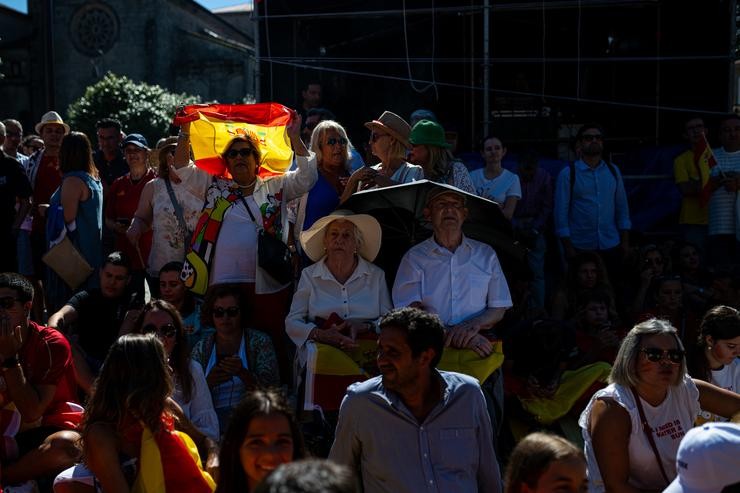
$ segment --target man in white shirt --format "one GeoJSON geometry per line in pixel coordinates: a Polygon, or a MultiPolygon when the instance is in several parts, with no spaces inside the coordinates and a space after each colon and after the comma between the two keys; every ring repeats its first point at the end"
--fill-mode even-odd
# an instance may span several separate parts
{"type": "Polygon", "coordinates": [[[462,226],[468,214],[465,194],[440,187],[430,192],[424,212],[426,218],[431,222],[434,232],[432,237],[410,249],[401,261],[392,291],[394,307],[412,306],[438,314],[446,327],[446,345],[459,348],[470,348],[482,356],[488,356],[492,350],[492,344],[478,332],[494,327],[502,319],[505,312],[512,304],[508,286],[495,252],[489,245],[468,238],[463,235],[462,226]]]}

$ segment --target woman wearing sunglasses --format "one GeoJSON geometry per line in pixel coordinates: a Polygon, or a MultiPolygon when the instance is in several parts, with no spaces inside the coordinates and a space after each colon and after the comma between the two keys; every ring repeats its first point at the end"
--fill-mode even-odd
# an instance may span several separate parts
{"type": "Polygon", "coordinates": [[[175,385],[173,398],[181,407],[185,415],[200,432],[215,440],[219,439],[219,425],[202,367],[191,359],[187,338],[184,332],[182,319],[174,306],[166,301],[160,300],[152,300],[143,307],[134,324],[134,332],[142,334],[155,334],[163,344],[175,385]]]}
{"type": "Polygon", "coordinates": [[[263,154],[259,136],[241,128],[223,149],[222,158],[224,165],[223,176],[216,177],[207,192],[202,214],[194,231],[190,250],[187,254],[182,275],[187,287],[202,296],[210,285],[227,283],[240,285],[248,311],[242,314],[244,321],[269,333],[277,353],[281,371],[287,382],[290,371],[290,356],[284,337],[284,319],[290,304],[292,274],[289,266],[283,259],[280,242],[287,243],[289,236],[287,203],[310,190],[317,178],[315,155],[309,152],[300,138],[301,118],[294,113],[286,129],[297,165],[296,169],[280,175],[260,176],[263,154]],[[268,248],[258,248],[260,243],[268,248]]]}
{"type": "Polygon", "coordinates": [[[589,492],[611,491],[615,492],[662,491],[676,476],[676,455],[681,439],[693,425],[701,409],[729,418],[740,412],[740,396],[705,382],[687,377],[683,346],[674,328],[665,320],[651,319],[635,326],[623,340],[609,378],[610,385],[594,394],[579,420],[584,440],[589,474],[589,492]]]}
{"type": "Polygon", "coordinates": [[[280,382],[276,352],[269,336],[263,332],[246,328],[243,322],[247,315],[244,311],[241,292],[238,286],[230,285],[214,285],[207,291],[201,311],[201,324],[215,327],[215,332],[199,341],[193,349],[192,357],[203,368],[219,422],[221,433],[224,433],[233,410],[249,388],[277,386],[280,382]]]}

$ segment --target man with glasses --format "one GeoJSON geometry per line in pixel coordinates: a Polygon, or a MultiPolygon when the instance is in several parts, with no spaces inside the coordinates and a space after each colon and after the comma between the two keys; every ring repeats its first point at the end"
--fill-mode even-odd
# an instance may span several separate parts
{"type": "MultiPolygon", "coordinates": [[[[19,459],[14,462],[2,462],[2,486],[23,484],[21,491],[31,491],[32,484],[26,484],[40,477],[53,477],[64,469],[73,465],[78,458],[76,443],[80,437],[73,429],[81,420],[82,408],[75,404],[77,400],[73,365],[69,343],[57,330],[37,324],[29,319],[33,301],[34,291],[30,282],[21,275],[14,273],[1,273],[0,278],[0,379],[2,383],[3,405],[13,404],[20,416],[22,430],[15,435],[19,459]]],[[[4,491],[16,491],[9,488],[4,491]]]]}
{"type": "Polygon", "coordinates": [[[122,252],[112,252],[106,259],[100,271],[100,288],[78,292],[58,311],[49,317],[49,326],[58,329],[71,339],[77,380],[78,384],[85,392],[89,392],[91,384],[98,373],[110,346],[121,335],[131,331],[132,324],[142,303],[127,289],[130,281],[130,262],[122,252]]]}
{"type": "Polygon", "coordinates": [[[6,127],[0,122],[0,144],[4,150],[0,154],[0,233],[5,240],[0,243],[0,272],[9,271],[14,272],[18,271],[16,240],[17,240],[23,223],[30,209],[30,203],[31,189],[23,167],[15,157],[6,153],[3,141],[6,137],[6,127]]]}
{"type": "Polygon", "coordinates": [[[96,122],[96,132],[98,143],[98,149],[93,156],[94,162],[106,186],[110,186],[116,178],[123,176],[129,171],[120,146],[123,139],[122,127],[120,121],[112,118],[105,118],[96,122]]]}
{"type": "Polygon", "coordinates": [[[617,167],[603,159],[604,145],[604,136],[602,126],[593,123],[581,126],[576,137],[576,149],[581,157],[576,162],[564,168],[557,177],[555,191],[554,223],[556,235],[560,238],[566,258],[571,260],[579,251],[592,251],[601,254],[612,279],[618,274],[623,256],[629,249],[629,231],[631,224],[628,205],[622,177],[617,167]]]}

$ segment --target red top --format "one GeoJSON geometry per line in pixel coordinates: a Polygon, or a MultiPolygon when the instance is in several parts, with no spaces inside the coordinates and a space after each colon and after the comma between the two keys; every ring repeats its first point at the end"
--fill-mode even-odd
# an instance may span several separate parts
{"type": "MultiPolygon", "coordinates": [[[[138,205],[141,194],[146,183],[156,178],[155,170],[149,169],[141,179],[135,182],[131,180],[130,173],[118,178],[111,184],[106,197],[105,217],[113,221],[124,220],[129,224],[133,218],[138,205]]],[[[145,267],[141,262],[138,254],[125,235],[116,233],[116,249],[125,253],[131,260],[133,270],[143,270],[145,267]]],[[[146,264],[148,260],[152,241],[152,234],[151,230],[141,235],[139,242],[139,249],[141,253],[141,258],[146,264]]]]}
{"type": "MultiPolygon", "coordinates": [[[[62,183],[62,174],[59,168],[59,160],[58,156],[48,156],[45,152],[41,158],[33,189],[33,194],[32,196],[34,204],[48,204],[52,195],[62,183]]],[[[43,232],[45,228],[45,218],[35,215],[34,217],[32,229],[37,232],[43,232]]]]}

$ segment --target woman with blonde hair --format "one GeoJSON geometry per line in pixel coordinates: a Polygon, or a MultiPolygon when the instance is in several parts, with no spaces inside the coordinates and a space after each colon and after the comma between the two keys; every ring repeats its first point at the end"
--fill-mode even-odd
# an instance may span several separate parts
{"type": "Polygon", "coordinates": [[[409,139],[412,149],[409,159],[415,164],[422,166],[425,178],[435,182],[451,185],[471,194],[477,194],[474,184],[466,167],[461,161],[455,159],[450,150],[452,146],[446,141],[444,128],[437,123],[430,120],[420,120],[411,130],[409,139]]]}

